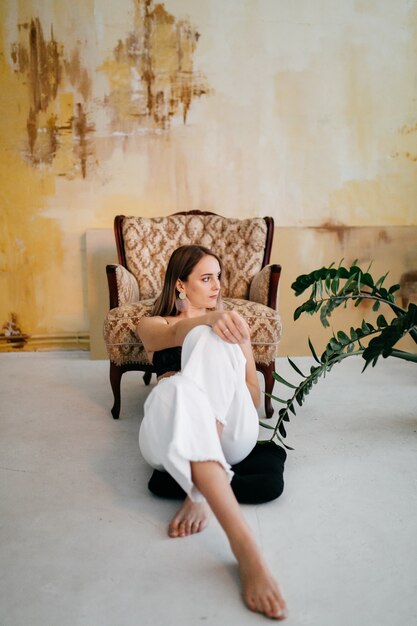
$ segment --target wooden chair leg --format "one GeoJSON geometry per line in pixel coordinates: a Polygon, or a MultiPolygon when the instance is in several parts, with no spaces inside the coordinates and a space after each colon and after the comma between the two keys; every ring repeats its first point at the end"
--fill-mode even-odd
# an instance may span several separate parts
{"type": "Polygon", "coordinates": [[[265,382],[265,398],[264,402],[265,412],[267,419],[271,418],[274,412],[274,409],[272,405],[272,401],[268,394],[272,394],[275,381],[272,375],[276,363],[272,362],[267,365],[263,365],[257,368],[262,372],[265,382]]]}
{"type": "Polygon", "coordinates": [[[121,383],[121,379],[123,372],[123,368],[114,364],[113,362],[110,362],[110,383],[112,388],[114,399],[114,403],[111,412],[114,419],[119,419],[121,400],[120,389],[121,383]]]}

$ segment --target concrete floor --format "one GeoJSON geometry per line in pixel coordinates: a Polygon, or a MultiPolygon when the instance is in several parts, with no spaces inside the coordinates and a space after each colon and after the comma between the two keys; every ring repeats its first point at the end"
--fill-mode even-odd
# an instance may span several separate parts
{"type": "MultiPolygon", "coordinates": [[[[106,361],[90,361],[86,352],[0,354],[1,381],[0,490],[0,626],[180,626],[213,625],[243,626],[265,623],[267,619],[246,610],[240,598],[237,571],[228,545],[215,519],[199,536],[175,540],[166,537],[166,526],[177,505],[150,496],[145,485],[150,472],[138,451],[137,432],[147,391],[138,372],[124,376],[122,416],[118,423],[110,417],[111,396],[106,361]]],[[[287,460],[286,489],[280,500],[266,505],[242,508],[284,590],[290,610],[287,625],[346,626],[412,626],[417,624],[417,404],[416,365],[388,359],[361,375],[361,361],[349,359],[318,384],[289,427],[288,443],[296,448],[287,460]]],[[[279,360],[276,368],[285,375],[289,370],[285,360],[279,360]]]]}

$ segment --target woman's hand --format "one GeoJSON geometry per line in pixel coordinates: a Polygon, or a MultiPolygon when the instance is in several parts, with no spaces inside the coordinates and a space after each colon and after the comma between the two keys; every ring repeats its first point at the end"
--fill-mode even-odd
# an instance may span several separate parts
{"type": "Polygon", "coordinates": [[[214,332],[223,340],[227,342],[239,344],[243,343],[250,342],[250,331],[247,323],[242,316],[235,311],[214,311],[209,313],[210,319],[210,324],[214,332]]]}

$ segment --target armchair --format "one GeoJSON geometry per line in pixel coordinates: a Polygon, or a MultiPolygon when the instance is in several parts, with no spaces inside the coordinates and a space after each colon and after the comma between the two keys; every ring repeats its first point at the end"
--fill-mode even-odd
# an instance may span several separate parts
{"type": "MultiPolygon", "coordinates": [[[[248,322],[257,370],[263,373],[265,381],[265,393],[272,393],[274,382],[272,375],[276,353],[282,330],[281,321],[276,308],[278,286],[281,269],[280,265],[269,265],[274,229],[272,217],[243,219],[226,218],[210,212],[188,211],[161,218],[128,217],[121,215],[115,216],[114,227],[119,264],[106,266],[110,300],[110,309],[104,321],[104,337],[110,361],[110,381],[114,397],[114,404],[111,410],[114,419],[119,419],[121,377],[125,372],[133,370],[143,371],[145,384],[149,384],[154,369],[136,333],[136,326],[142,316],[151,314],[154,301],[161,291],[165,271],[170,255],[180,245],[195,243],[203,245],[213,250],[223,260],[222,288],[224,309],[236,309],[248,322]]],[[[271,398],[265,394],[265,412],[268,419],[273,413],[271,398]]]]}

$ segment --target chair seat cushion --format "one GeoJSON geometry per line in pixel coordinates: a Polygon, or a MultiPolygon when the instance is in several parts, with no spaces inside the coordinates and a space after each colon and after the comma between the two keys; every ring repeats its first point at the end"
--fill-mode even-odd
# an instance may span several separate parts
{"type": "MultiPolygon", "coordinates": [[[[114,364],[119,365],[134,363],[146,365],[150,364],[143,346],[136,333],[136,328],[141,317],[151,315],[154,299],[147,299],[138,302],[117,307],[109,311],[105,319],[103,333],[109,357],[114,364]]],[[[224,310],[235,310],[245,318],[250,328],[253,350],[256,363],[266,365],[275,359],[278,345],[282,331],[282,325],[278,312],[262,304],[241,299],[233,298],[223,298],[224,310]]]]}

